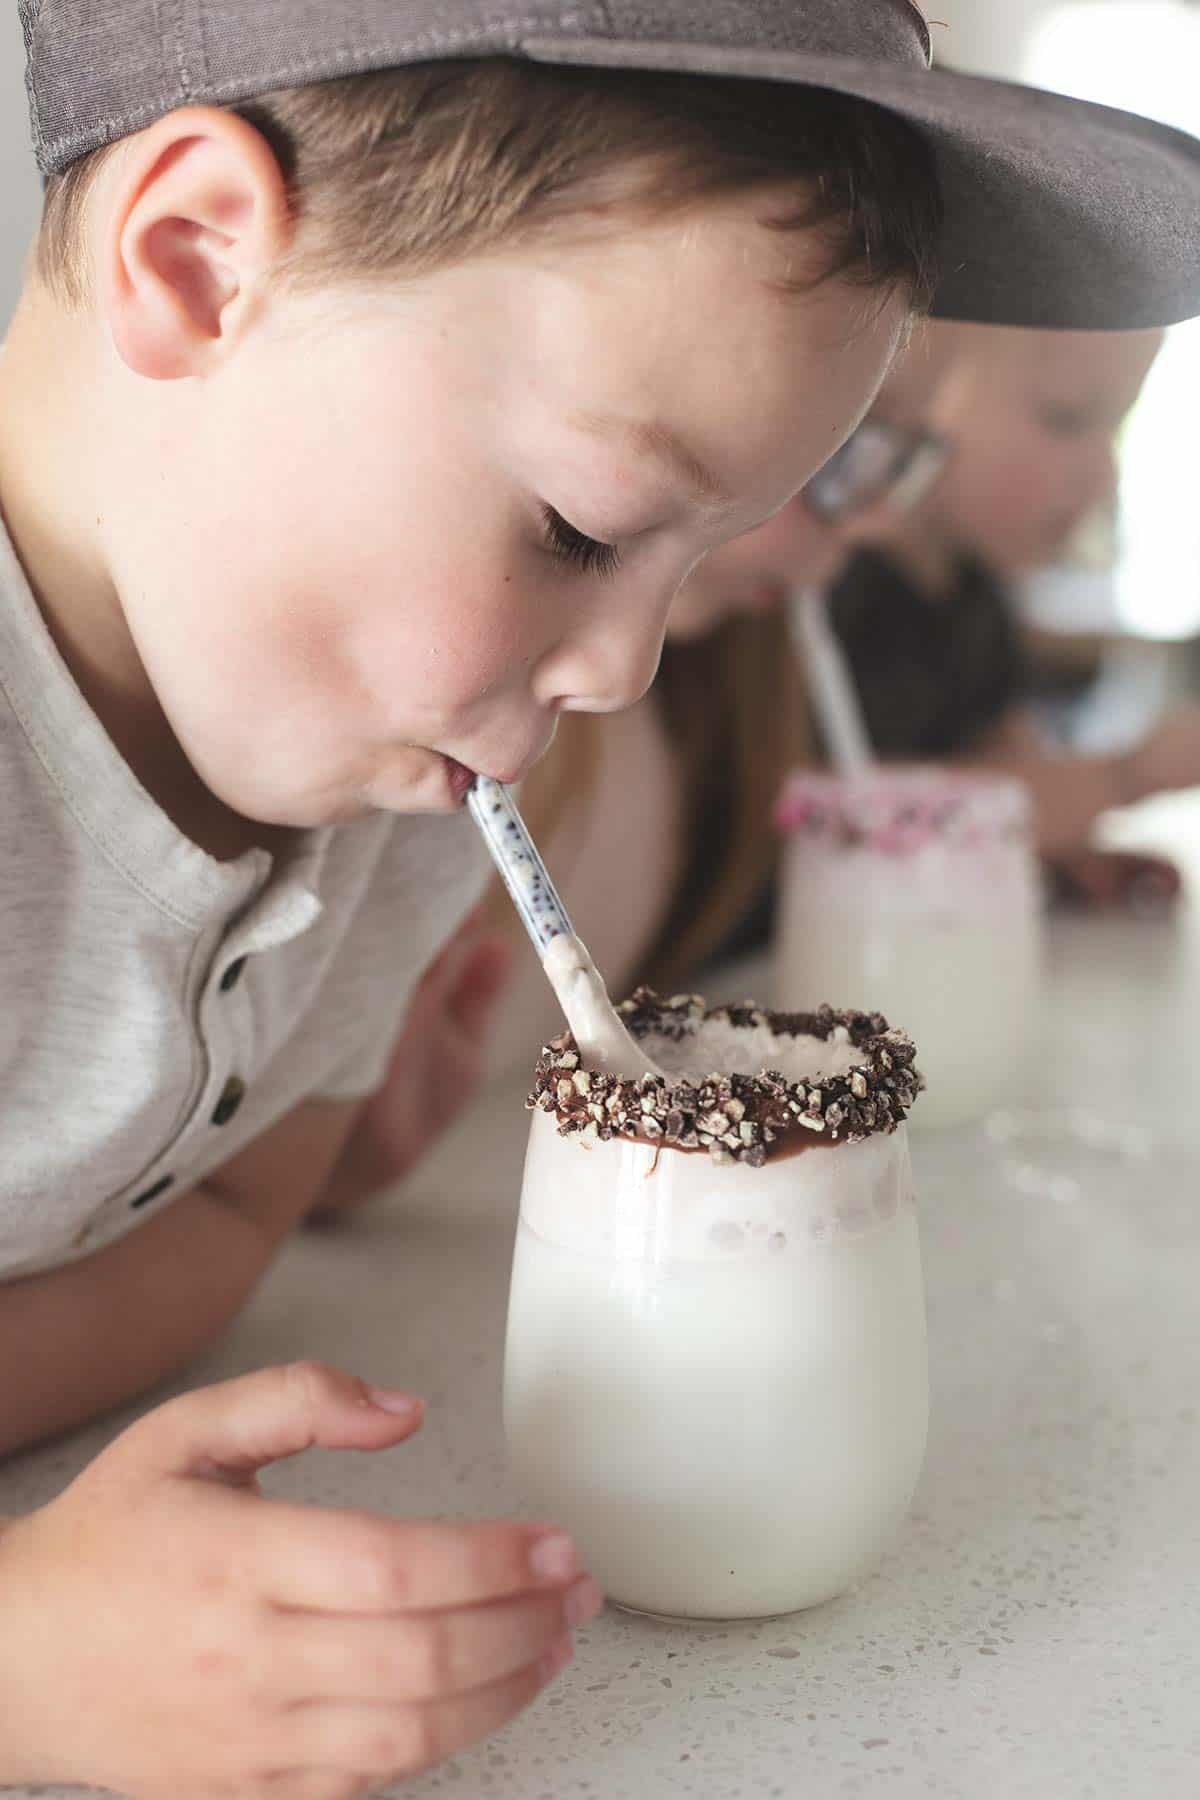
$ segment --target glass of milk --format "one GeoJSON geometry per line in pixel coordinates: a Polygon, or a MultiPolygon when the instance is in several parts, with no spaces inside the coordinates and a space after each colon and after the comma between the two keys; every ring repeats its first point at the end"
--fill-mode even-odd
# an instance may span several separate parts
{"type": "Polygon", "coordinates": [[[775,999],[786,1006],[794,995],[836,993],[851,1002],[866,999],[888,1017],[902,1019],[919,1044],[927,1086],[916,1120],[920,1126],[944,1126],[971,1120],[1009,1099],[1035,1047],[1041,987],[1042,895],[1032,836],[1030,799],[1024,785],[1007,777],[917,767],[876,769],[851,778],[800,770],[788,782],[776,816],[787,838],[782,875],[774,984],[775,999]]]}
{"type": "Polygon", "coordinates": [[[923,1285],[904,1116],[915,1089],[911,1041],[860,1015],[772,1016],[742,1008],[708,1015],[695,999],[659,1003],[642,991],[632,1028],[667,1076],[626,1082],[580,1069],[571,1039],[558,1040],[539,1065],[512,1277],[505,1370],[505,1423],[511,1462],[523,1502],[570,1529],[611,1602],[635,1611],[696,1620],[764,1617],[813,1606],[840,1594],[871,1569],[903,1520],[921,1469],[927,1432],[928,1388],[923,1285]]]}

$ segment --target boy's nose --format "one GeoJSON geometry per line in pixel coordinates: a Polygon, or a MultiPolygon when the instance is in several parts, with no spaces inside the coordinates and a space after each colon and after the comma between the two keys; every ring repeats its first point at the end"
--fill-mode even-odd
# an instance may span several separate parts
{"type": "Polygon", "coordinates": [[[649,607],[641,618],[626,612],[620,619],[600,613],[545,656],[534,674],[534,692],[541,703],[561,711],[603,713],[620,711],[636,703],[651,685],[659,664],[669,604],[649,607]]]}

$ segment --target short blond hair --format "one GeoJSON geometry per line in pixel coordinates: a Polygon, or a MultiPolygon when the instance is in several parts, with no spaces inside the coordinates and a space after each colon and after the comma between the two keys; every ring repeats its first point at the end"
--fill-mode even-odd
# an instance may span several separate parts
{"type": "MultiPolygon", "coordinates": [[[[907,286],[918,309],[932,292],[941,199],[931,153],[916,130],[867,102],[817,89],[642,71],[560,68],[501,58],[416,65],[286,90],[229,108],[259,129],[273,149],[286,181],[296,228],[279,276],[301,285],[380,280],[460,260],[563,220],[598,223],[621,204],[660,214],[709,195],[795,180],[801,191],[795,209],[769,222],[778,229],[819,229],[829,242],[829,269],[880,289],[907,286]]],[[[35,263],[41,280],[63,303],[83,306],[90,290],[86,232],[88,201],[111,145],[84,158],[48,183],[35,263]]]]}

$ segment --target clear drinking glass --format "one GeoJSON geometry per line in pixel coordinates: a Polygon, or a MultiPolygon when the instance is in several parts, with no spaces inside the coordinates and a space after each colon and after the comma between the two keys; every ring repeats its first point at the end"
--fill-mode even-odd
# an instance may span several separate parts
{"type": "Polygon", "coordinates": [[[789,780],[777,813],[786,836],[773,989],[777,1003],[830,992],[903,1021],[920,1046],[920,1066],[929,1084],[914,1119],[920,1127],[966,1122],[1009,1099],[1035,1046],[1041,989],[1042,895],[1033,844],[1030,797],[1022,784],[1006,777],[922,768],[888,768],[850,778],[800,771],[789,780]]]}
{"type": "MultiPolygon", "coordinates": [[[[926,1332],[918,1231],[905,1126],[852,1141],[789,1120],[758,1167],[732,1159],[718,1144],[690,1150],[668,1141],[560,1133],[561,1111],[537,1111],[532,1118],[512,1276],[505,1371],[505,1422],[511,1463],[524,1503],[571,1529],[610,1601],[633,1610],[690,1620],[761,1617],[813,1606],[842,1592],[873,1566],[906,1513],[923,1461],[928,1415],[926,1332]]],[[[830,1117],[847,1077],[818,1088],[830,1117]]],[[[671,1046],[647,1039],[660,1063],[671,1046]]]]}

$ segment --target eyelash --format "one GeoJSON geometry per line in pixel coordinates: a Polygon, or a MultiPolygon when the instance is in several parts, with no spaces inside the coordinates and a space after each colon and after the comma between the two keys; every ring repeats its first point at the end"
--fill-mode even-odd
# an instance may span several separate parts
{"type": "Polygon", "coordinates": [[[597,574],[601,579],[613,576],[621,566],[621,555],[616,546],[596,540],[580,532],[550,505],[544,503],[542,511],[547,542],[554,555],[583,574],[597,574]]]}

